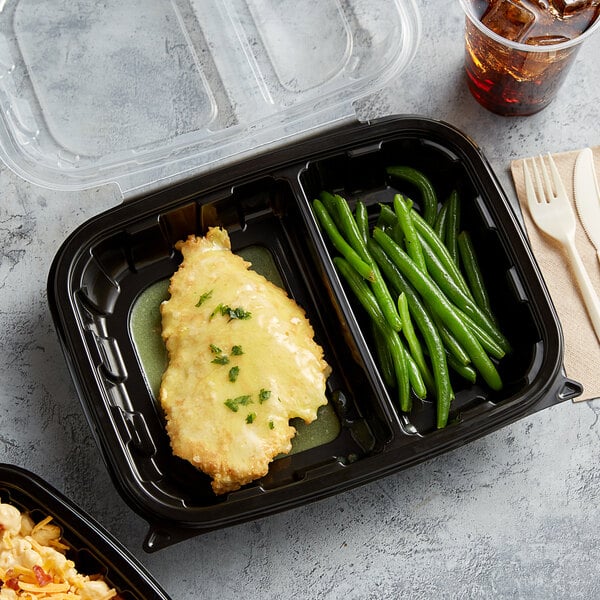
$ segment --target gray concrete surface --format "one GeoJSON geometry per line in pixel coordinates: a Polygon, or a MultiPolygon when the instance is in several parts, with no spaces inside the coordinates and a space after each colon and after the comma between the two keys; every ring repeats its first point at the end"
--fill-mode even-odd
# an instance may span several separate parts
{"type": "MultiPolygon", "coordinates": [[[[61,490],[114,534],[146,565],[174,600],[259,598],[266,599],[397,599],[426,600],[455,599],[594,600],[600,597],[600,518],[599,402],[563,403],[515,423],[466,446],[405,471],[316,503],[258,521],[207,534],[153,554],[144,554],[141,545],[147,528],[116,493],[88,428],[58,344],[47,305],[45,283],[52,257],[68,234],[93,215],[122,201],[117,188],[109,185],[81,192],[58,192],[27,183],[3,165],[0,178],[0,460],[30,469],[61,490]]],[[[476,104],[467,91],[463,75],[462,14],[457,0],[422,0],[423,36],[415,60],[401,77],[357,103],[357,113],[360,119],[411,113],[444,120],[460,128],[481,146],[511,198],[515,198],[508,170],[509,160],[546,151],[570,150],[600,143],[600,34],[584,46],[555,103],[537,116],[507,119],[490,114],[476,104]]]]}

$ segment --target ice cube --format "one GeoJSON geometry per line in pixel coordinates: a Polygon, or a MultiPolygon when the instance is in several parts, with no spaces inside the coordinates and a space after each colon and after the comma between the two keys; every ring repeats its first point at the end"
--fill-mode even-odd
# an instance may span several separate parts
{"type": "Polygon", "coordinates": [[[588,29],[600,16],[600,0],[551,0],[553,10],[557,13],[557,18],[555,22],[556,27],[555,29],[556,33],[561,34],[571,39],[576,37],[588,29]]]}
{"type": "Polygon", "coordinates": [[[526,40],[526,43],[530,45],[540,46],[544,46],[553,45],[569,41],[570,38],[564,36],[558,35],[541,35],[539,36],[531,37],[526,40]]]}
{"type": "Polygon", "coordinates": [[[593,0],[550,0],[551,4],[555,9],[561,16],[565,16],[577,11],[584,10],[598,3],[593,0]]]}
{"type": "Polygon", "coordinates": [[[535,22],[536,18],[535,14],[530,10],[525,7],[517,0],[491,0],[489,7],[481,18],[481,22],[491,30],[497,34],[509,40],[518,42],[522,40],[535,22]]]}

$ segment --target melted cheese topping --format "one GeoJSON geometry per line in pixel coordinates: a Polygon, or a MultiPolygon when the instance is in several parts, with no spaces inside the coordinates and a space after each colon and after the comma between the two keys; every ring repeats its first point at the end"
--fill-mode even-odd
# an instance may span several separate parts
{"type": "Polygon", "coordinates": [[[251,264],[231,252],[227,231],[212,227],[204,238],[192,236],[177,245],[185,258],[169,284],[170,298],[161,305],[163,336],[170,361],[161,382],[160,399],[167,421],[167,428],[174,454],[187,460],[212,477],[212,489],[218,494],[234,490],[266,474],[270,463],[277,454],[289,453],[295,430],[289,423],[290,418],[299,417],[309,424],[316,418],[318,408],[326,403],[325,385],[330,369],[323,357],[323,352],[313,339],[314,332],[303,311],[283,290],[248,268],[251,264]]]}

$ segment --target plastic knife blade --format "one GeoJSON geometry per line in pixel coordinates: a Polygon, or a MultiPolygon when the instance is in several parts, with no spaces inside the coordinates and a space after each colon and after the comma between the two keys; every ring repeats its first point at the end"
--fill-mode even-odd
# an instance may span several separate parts
{"type": "Polygon", "coordinates": [[[595,171],[593,153],[591,148],[586,148],[579,153],[576,160],[574,171],[574,187],[576,208],[583,227],[596,250],[599,262],[600,260],[600,186],[595,171]]]}

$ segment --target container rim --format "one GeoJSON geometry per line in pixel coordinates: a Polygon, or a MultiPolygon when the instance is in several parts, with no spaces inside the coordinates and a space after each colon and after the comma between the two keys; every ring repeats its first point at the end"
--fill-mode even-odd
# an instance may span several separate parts
{"type": "Polygon", "coordinates": [[[466,16],[475,27],[476,27],[484,34],[495,41],[512,49],[530,53],[546,53],[555,52],[577,46],[579,46],[589,37],[600,29],[600,17],[597,17],[591,26],[578,36],[565,42],[543,46],[530,45],[518,42],[512,41],[496,33],[483,24],[474,12],[473,7],[472,0],[459,0],[461,6],[466,16]]]}

